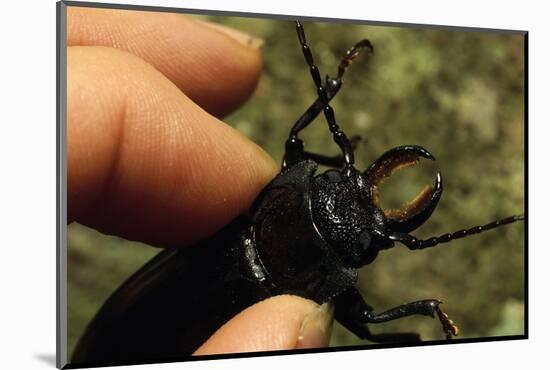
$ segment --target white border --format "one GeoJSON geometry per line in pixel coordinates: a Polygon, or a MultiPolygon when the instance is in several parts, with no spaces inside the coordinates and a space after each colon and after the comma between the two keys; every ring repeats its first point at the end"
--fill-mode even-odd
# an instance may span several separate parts
{"type": "MultiPolygon", "coordinates": [[[[55,346],[55,2],[43,1],[7,2],[4,6],[1,28],[2,40],[2,129],[0,155],[2,165],[1,196],[1,265],[0,334],[1,362],[4,368],[53,368],[55,346]]],[[[545,210],[549,209],[544,169],[549,167],[543,152],[548,145],[548,108],[549,70],[548,14],[542,2],[466,1],[455,2],[433,1],[362,1],[342,0],[326,2],[308,0],[267,2],[236,0],[230,1],[199,0],[113,1],[115,3],[265,13],[292,14],[325,17],[523,30],[530,31],[529,77],[529,155],[530,239],[529,340],[476,344],[347,352],[170,364],[135,366],[130,369],[213,369],[221,366],[242,369],[279,369],[288,367],[355,368],[442,368],[451,369],[478,368],[519,369],[523,364],[548,363],[542,358],[544,345],[549,335],[547,265],[550,260],[548,242],[541,235],[546,226],[545,210]]]]}

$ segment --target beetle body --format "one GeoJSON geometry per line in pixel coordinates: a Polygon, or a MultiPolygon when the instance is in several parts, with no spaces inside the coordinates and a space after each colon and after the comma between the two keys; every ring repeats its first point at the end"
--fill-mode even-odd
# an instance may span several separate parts
{"type": "MultiPolygon", "coordinates": [[[[211,238],[193,247],[163,251],[139,270],[114,293],[102,308],[79,343],[73,357],[74,363],[145,360],[157,358],[169,359],[193,352],[220,326],[245,308],[265,298],[280,294],[295,294],[324,304],[357,282],[357,270],[343,261],[317,227],[316,217],[323,222],[337,214],[325,215],[316,209],[315,203],[326,203],[322,200],[327,196],[326,182],[341,177],[333,171],[314,177],[318,165],[309,159],[295,165],[275,178],[259,196],[250,219],[241,216],[211,238]]],[[[342,203],[355,199],[354,194],[346,194],[340,199],[335,199],[337,210],[344,211],[342,203]]],[[[353,218],[345,224],[353,231],[353,218]]]]}
{"type": "MultiPolygon", "coordinates": [[[[90,324],[73,355],[73,363],[108,362],[126,362],[176,358],[192,353],[218,328],[243,309],[268,297],[281,294],[294,294],[313,300],[320,304],[328,302],[354,286],[357,282],[358,268],[372,262],[380,249],[389,247],[393,242],[377,236],[386,233],[384,212],[373,203],[374,185],[367,179],[380,169],[373,164],[367,172],[347,176],[339,170],[330,170],[316,175],[317,165],[313,160],[303,160],[286,168],[261,193],[254,204],[249,218],[241,216],[209,239],[192,247],[162,251],[132,276],[110,297],[90,324]]],[[[405,147],[393,152],[421,151],[416,147],[405,147]]]]}
{"type": "Polygon", "coordinates": [[[218,328],[236,313],[269,295],[261,285],[251,283],[238,269],[245,251],[238,248],[240,232],[248,225],[243,218],[239,218],[208,240],[189,248],[162,251],[127,280],[104,304],[77,345],[73,355],[72,363],[116,363],[171,358],[191,353],[218,328]]]}
{"type": "Polygon", "coordinates": [[[341,90],[343,73],[363,48],[374,50],[368,40],[361,40],[348,51],[340,63],[337,78],[327,77],[323,83],[306,40],[302,25],[297,21],[296,26],[299,41],[319,97],[294,124],[287,140],[281,173],[271,181],[256,199],[248,216],[240,216],[210,238],[194,246],[162,251],[126,281],[106,302],[92,321],[77,345],[72,358],[73,364],[108,363],[123,363],[177,359],[191,354],[222,325],[245,308],[268,297],[281,294],[292,294],[304,297],[321,304],[331,301],[335,303],[335,319],[360,338],[382,343],[420,340],[416,333],[372,334],[367,325],[385,322],[412,315],[438,317],[447,339],[457,335],[459,330],[440,308],[439,299],[425,299],[403,304],[378,314],[365,302],[355,287],[358,277],[358,269],[373,262],[380,251],[392,248],[397,241],[412,250],[432,247],[523,219],[523,215],[513,216],[486,224],[422,240],[409,234],[428,220],[439,202],[443,189],[442,175],[438,171],[434,184],[426,187],[402,209],[383,210],[379,201],[379,185],[396,170],[416,164],[421,159],[436,160],[425,148],[415,145],[400,146],[387,151],[362,172],[354,168],[354,143],[340,130],[329,102],[341,90]],[[298,136],[322,111],[334,141],[342,151],[342,156],[332,157],[306,152],[298,136]],[[318,164],[334,167],[323,172],[318,171],[318,164]]]}

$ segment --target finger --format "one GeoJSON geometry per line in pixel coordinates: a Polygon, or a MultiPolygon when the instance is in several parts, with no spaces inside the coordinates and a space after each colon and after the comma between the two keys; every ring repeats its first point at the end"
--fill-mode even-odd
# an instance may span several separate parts
{"type": "Polygon", "coordinates": [[[69,46],[103,46],[114,47],[131,52],[153,65],[195,102],[213,115],[223,116],[242,104],[252,93],[259,79],[261,68],[260,42],[250,35],[219,26],[209,27],[207,22],[196,22],[192,18],[180,14],[72,7],[67,8],[67,42],[69,46]]]}
{"type": "Polygon", "coordinates": [[[232,128],[208,114],[197,106],[160,73],[147,63],[131,54],[116,49],[100,47],[70,47],[68,51],[68,136],[67,141],[68,169],[68,222],[76,220],[104,232],[157,245],[175,245],[191,243],[212,233],[238,215],[246,211],[257,194],[277,172],[276,166],[270,157],[257,146],[232,128]]]}
{"type": "Polygon", "coordinates": [[[252,306],[240,313],[224,325],[205,342],[194,354],[197,355],[282,350],[301,348],[307,348],[326,347],[329,342],[332,325],[332,306],[328,304],[319,305],[309,300],[295,296],[285,295],[270,298],[252,306]]]}

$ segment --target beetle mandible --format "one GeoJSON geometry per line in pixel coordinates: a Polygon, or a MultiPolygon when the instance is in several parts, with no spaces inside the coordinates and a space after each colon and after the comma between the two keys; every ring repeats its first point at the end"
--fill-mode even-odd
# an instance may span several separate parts
{"type": "Polygon", "coordinates": [[[393,247],[397,242],[412,250],[428,248],[524,219],[523,215],[509,217],[483,225],[421,240],[409,234],[425,222],[436,208],[443,191],[443,176],[438,172],[433,186],[426,188],[404,209],[385,212],[379,205],[378,185],[399,168],[415,164],[419,159],[436,160],[426,148],[415,145],[399,146],[386,152],[362,172],[354,167],[354,148],[357,141],[348,138],[338,125],[330,102],[340,89],[346,69],[363,50],[374,52],[370,40],[362,40],[349,49],[339,64],[336,77],[328,77],[323,81],[316,65],[301,23],[297,20],[296,29],[300,45],[317,91],[317,99],[295,123],[285,144],[285,154],[280,174],[263,190],[252,207],[249,217],[241,216],[209,239],[194,247],[161,252],[126,281],[106,302],[88,328],[74,352],[73,363],[136,361],[177,358],[191,353],[219,327],[237,313],[254,303],[277,294],[295,294],[322,303],[335,301],[335,319],[360,338],[376,342],[416,341],[420,339],[416,333],[372,334],[368,325],[392,320],[411,315],[435,316],[441,324],[446,339],[458,335],[458,328],[440,308],[441,301],[437,298],[420,300],[404,304],[379,313],[367,304],[355,287],[358,269],[373,262],[379,252],[393,247]],[[322,112],[325,117],[330,133],[343,154],[335,158],[305,151],[303,141],[297,136],[322,112]],[[320,164],[334,168],[318,174],[317,169],[320,164]],[[206,303],[217,302],[216,306],[206,303]]]}

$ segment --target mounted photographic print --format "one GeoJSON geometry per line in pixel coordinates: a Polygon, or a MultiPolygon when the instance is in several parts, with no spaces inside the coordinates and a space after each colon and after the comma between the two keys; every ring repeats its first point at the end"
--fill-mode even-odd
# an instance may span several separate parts
{"type": "Polygon", "coordinates": [[[219,12],[58,2],[58,75],[60,186],[64,208],[60,210],[58,312],[58,367],[83,367],[165,362],[231,357],[381,348],[526,338],[526,200],[525,196],[526,66],[527,32],[326,19],[281,15],[227,14],[219,12]]]}

